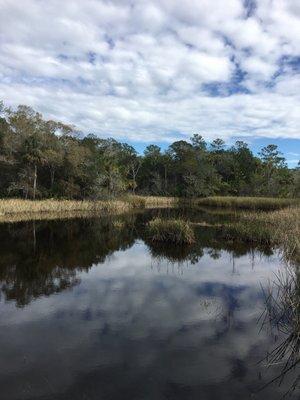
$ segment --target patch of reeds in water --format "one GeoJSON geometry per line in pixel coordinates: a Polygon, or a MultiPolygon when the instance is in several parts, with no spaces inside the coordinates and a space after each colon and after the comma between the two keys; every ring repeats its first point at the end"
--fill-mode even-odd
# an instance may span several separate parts
{"type": "MultiPolygon", "coordinates": [[[[265,310],[263,314],[262,324],[270,326],[272,330],[277,330],[284,337],[267,356],[264,360],[267,367],[277,364],[282,366],[281,372],[265,385],[266,386],[274,382],[281,384],[288,373],[296,369],[300,364],[300,280],[299,271],[293,267],[287,267],[287,269],[278,273],[275,280],[268,288],[264,289],[265,305],[265,310]]],[[[300,373],[299,370],[286,395],[299,388],[300,380],[300,373]]]]}
{"type": "Polygon", "coordinates": [[[147,223],[147,233],[152,241],[163,242],[178,244],[191,244],[195,242],[195,235],[192,227],[190,223],[181,219],[171,219],[169,220],[161,218],[155,218],[147,223]]]}
{"type": "Polygon", "coordinates": [[[241,238],[242,240],[260,243],[267,243],[272,245],[281,247],[286,260],[295,262],[296,264],[300,264],[300,207],[290,207],[268,213],[264,212],[247,212],[239,214],[237,220],[224,227],[224,233],[229,237],[233,236],[241,238]]]}

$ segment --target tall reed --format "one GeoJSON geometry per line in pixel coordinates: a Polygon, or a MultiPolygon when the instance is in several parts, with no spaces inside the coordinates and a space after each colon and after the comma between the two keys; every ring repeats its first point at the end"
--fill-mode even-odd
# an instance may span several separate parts
{"type": "MultiPolygon", "coordinates": [[[[283,338],[266,357],[264,360],[267,367],[277,364],[282,366],[280,373],[271,380],[265,386],[269,385],[274,382],[281,383],[288,373],[300,366],[300,278],[298,269],[287,267],[285,270],[278,273],[273,283],[263,290],[265,301],[265,309],[262,315],[262,326],[268,325],[272,330],[276,330],[278,337],[283,336],[283,338]]],[[[298,372],[287,393],[288,395],[300,386],[300,372],[298,372]]]]}
{"type": "Polygon", "coordinates": [[[217,196],[213,197],[209,197],[195,200],[195,204],[213,207],[220,207],[242,209],[256,210],[271,211],[299,204],[299,199],[274,198],[254,197],[220,197],[217,196]]]}
{"type": "Polygon", "coordinates": [[[156,218],[147,223],[147,232],[149,236],[152,241],[165,242],[169,242],[177,244],[192,244],[195,240],[195,235],[190,223],[184,220],[180,219],[172,219],[168,220],[160,218],[156,218]]]}
{"type": "Polygon", "coordinates": [[[33,200],[9,199],[0,199],[0,222],[20,221],[34,219],[50,219],[63,218],[91,214],[96,215],[100,213],[113,213],[111,214],[126,212],[137,206],[127,201],[120,200],[104,201],[87,201],[65,200],[56,200],[52,199],[31,201],[33,200]]]}

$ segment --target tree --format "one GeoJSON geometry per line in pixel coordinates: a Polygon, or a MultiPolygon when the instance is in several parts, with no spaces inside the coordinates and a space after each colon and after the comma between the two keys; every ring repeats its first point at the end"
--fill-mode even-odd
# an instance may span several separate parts
{"type": "Polygon", "coordinates": [[[252,186],[254,173],[257,169],[259,162],[257,158],[253,154],[246,143],[242,141],[236,141],[235,146],[230,150],[233,158],[234,158],[234,171],[233,178],[231,184],[233,187],[233,192],[239,195],[250,195],[253,190],[252,186]]]}
{"type": "Polygon", "coordinates": [[[208,146],[201,134],[194,134],[189,141],[181,140],[171,143],[165,152],[158,146],[152,144],[146,147],[143,155],[139,155],[133,147],[111,138],[104,139],[92,134],[83,136],[74,126],[51,120],[44,119],[42,115],[28,106],[20,105],[15,109],[6,107],[0,101],[0,196],[21,196],[35,198],[55,197],[76,199],[114,197],[124,193],[197,197],[217,194],[222,195],[300,196],[300,168],[289,169],[283,156],[276,145],[271,144],[263,148],[258,157],[253,154],[246,143],[240,140],[229,148],[221,138],[216,139],[208,146]]]}
{"type": "Polygon", "coordinates": [[[43,152],[44,148],[43,123],[42,116],[31,108],[26,106],[19,106],[15,112],[10,109],[7,110],[8,120],[11,130],[8,142],[8,150],[10,157],[16,157],[17,161],[21,164],[21,169],[18,174],[18,177],[21,178],[19,186],[17,181],[13,181],[9,188],[21,186],[26,198],[30,191],[33,199],[36,199],[38,172],[38,167],[43,164],[45,159],[43,152]],[[27,182],[24,186],[24,177],[27,182]]]}
{"type": "Polygon", "coordinates": [[[161,148],[156,145],[148,145],[144,151],[144,155],[141,160],[141,167],[139,172],[138,185],[142,193],[146,194],[150,194],[159,195],[166,194],[166,190],[167,184],[165,180],[167,173],[168,164],[167,163],[167,156],[161,153],[161,148]]]}
{"type": "Polygon", "coordinates": [[[137,187],[137,176],[141,166],[141,161],[140,157],[138,157],[136,150],[131,146],[127,144],[123,144],[122,147],[122,157],[121,162],[123,165],[128,166],[128,170],[127,175],[129,176],[130,180],[130,186],[132,190],[133,194],[135,194],[135,191],[137,187]]]}
{"type": "Polygon", "coordinates": [[[210,148],[211,146],[211,151],[217,153],[223,152],[225,147],[225,143],[222,139],[218,138],[217,138],[211,143],[210,148]]]}
{"type": "Polygon", "coordinates": [[[294,182],[293,195],[296,197],[300,197],[300,162],[299,160],[297,167],[295,168],[294,175],[294,182]]]}
{"type": "Polygon", "coordinates": [[[207,144],[202,136],[198,134],[194,134],[191,138],[191,141],[193,146],[196,150],[205,151],[206,151],[207,147],[207,144]]]}
{"type": "Polygon", "coordinates": [[[278,149],[278,145],[270,144],[263,148],[259,154],[261,158],[262,162],[261,174],[263,178],[262,185],[264,189],[264,194],[273,196],[280,195],[286,195],[292,182],[292,175],[288,169],[285,159],[282,154],[278,149]]]}

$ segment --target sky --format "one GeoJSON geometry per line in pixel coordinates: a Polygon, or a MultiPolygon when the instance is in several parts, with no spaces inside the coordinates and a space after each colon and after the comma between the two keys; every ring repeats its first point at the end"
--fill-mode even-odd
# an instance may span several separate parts
{"type": "Polygon", "coordinates": [[[278,144],[288,160],[290,166],[295,166],[300,157],[300,1],[296,0],[66,0],[0,0],[0,97],[9,107],[24,104],[32,106],[47,117],[76,125],[84,134],[93,133],[101,137],[111,137],[134,144],[140,152],[150,142],[166,147],[173,140],[188,139],[195,133],[202,134],[208,142],[219,136],[231,144],[238,138],[247,141],[255,152],[268,143],[278,144]]]}

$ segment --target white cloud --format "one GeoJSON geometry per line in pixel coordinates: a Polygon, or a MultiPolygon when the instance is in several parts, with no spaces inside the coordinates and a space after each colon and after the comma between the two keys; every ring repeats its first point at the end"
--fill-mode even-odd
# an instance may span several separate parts
{"type": "Polygon", "coordinates": [[[259,79],[268,80],[269,80],[276,71],[276,65],[267,62],[257,57],[248,57],[241,62],[241,66],[243,70],[247,72],[248,74],[252,74],[259,79]]]}
{"type": "Polygon", "coordinates": [[[300,118],[299,76],[287,61],[300,56],[300,10],[293,0],[260,0],[248,19],[243,0],[228,0],[225,8],[223,0],[212,1],[208,0],[135,0],[131,1],[77,0],[25,0],[18,2],[11,0],[0,0],[0,98],[10,105],[25,104],[31,105],[49,117],[75,124],[86,133],[91,131],[99,135],[141,141],[174,140],[178,132],[188,136],[200,131],[209,139],[216,136],[227,138],[237,135],[300,138],[300,118]]]}

